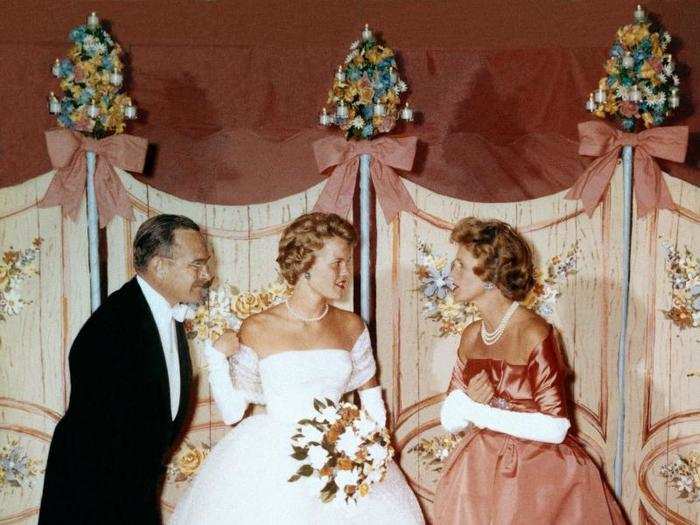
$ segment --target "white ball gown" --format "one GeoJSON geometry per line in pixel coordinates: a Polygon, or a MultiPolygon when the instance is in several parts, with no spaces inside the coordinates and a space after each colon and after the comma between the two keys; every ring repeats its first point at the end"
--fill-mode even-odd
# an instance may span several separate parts
{"type": "Polygon", "coordinates": [[[295,423],[313,412],[313,398],[328,398],[337,402],[343,394],[356,389],[374,376],[376,368],[366,327],[351,350],[325,349],[281,352],[259,359],[252,349],[243,345],[231,360],[230,369],[225,357],[209,346],[205,352],[209,367],[209,378],[213,395],[225,422],[231,424],[239,421],[249,403],[266,404],[266,413],[247,417],[227,434],[213,449],[174,512],[170,525],[258,525],[399,524],[404,525],[423,524],[424,520],[416,499],[397,465],[392,461],[383,481],[372,485],[370,492],[355,505],[346,503],[337,496],[333,502],[323,504],[318,495],[321,487],[314,487],[312,480],[302,479],[293,483],[287,481],[301,464],[290,456],[292,452],[290,439],[294,432],[295,423]]]}

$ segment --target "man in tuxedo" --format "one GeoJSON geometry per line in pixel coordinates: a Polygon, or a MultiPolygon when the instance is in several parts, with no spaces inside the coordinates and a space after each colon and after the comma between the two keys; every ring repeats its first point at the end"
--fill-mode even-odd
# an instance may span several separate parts
{"type": "Polygon", "coordinates": [[[147,525],[160,523],[158,493],[166,462],[185,420],[190,395],[191,365],[182,322],[187,303],[201,303],[211,281],[208,248],[198,226],[188,218],[174,215],[158,215],[144,222],[138,230],[133,245],[133,260],[137,275],[109,297],[89,318],[76,337],[69,354],[71,391],[68,409],[56,427],[49,452],[39,519],[40,524],[147,525]]]}

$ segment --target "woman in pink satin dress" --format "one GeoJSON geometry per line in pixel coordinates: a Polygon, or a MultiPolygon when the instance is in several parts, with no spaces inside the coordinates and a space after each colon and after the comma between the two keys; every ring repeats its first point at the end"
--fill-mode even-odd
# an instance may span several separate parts
{"type": "Polygon", "coordinates": [[[470,324],[463,333],[448,395],[441,410],[441,423],[450,433],[466,429],[466,434],[446,464],[436,492],[435,523],[439,525],[584,524],[623,524],[626,519],[594,463],[583,449],[567,434],[570,426],[565,401],[565,372],[555,331],[545,320],[518,305],[535,285],[531,251],[520,235],[508,225],[500,221],[466,218],[457,224],[450,237],[459,247],[451,272],[456,300],[476,303],[483,321],[470,324]]]}

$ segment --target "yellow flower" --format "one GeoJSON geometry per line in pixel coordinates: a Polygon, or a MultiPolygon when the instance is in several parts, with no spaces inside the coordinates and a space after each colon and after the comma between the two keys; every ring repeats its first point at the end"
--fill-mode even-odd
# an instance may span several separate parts
{"type": "Polygon", "coordinates": [[[641,115],[644,122],[645,127],[648,128],[652,127],[653,125],[654,120],[651,114],[647,112],[645,112],[641,115]]]}
{"type": "Polygon", "coordinates": [[[237,296],[231,307],[236,316],[242,319],[246,318],[251,315],[259,312],[264,309],[264,305],[259,296],[249,292],[244,292],[237,296]]]}
{"type": "Polygon", "coordinates": [[[8,267],[3,264],[0,268],[0,289],[3,289],[5,287],[9,280],[9,267],[8,267]]]}
{"type": "Polygon", "coordinates": [[[618,29],[617,34],[618,39],[625,47],[630,48],[634,46],[636,42],[636,38],[632,27],[628,25],[618,29]]]}
{"type": "Polygon", "coordinates": [[[645,61],[640,71],[640,75],[642,78],[653,79],[656,75],[656,71],[648,61],[645,61]]]}
{"type": "Polygon", "coordinates": [[[176,464],[179,471],[184,475],[188,477],[196,473],[205,459],[206,455],[203,450],[201,450],[193,446],[189,446],[189,450],[181,455],[178,459],[176,464]]]}
{"type": "Polygon", "coordinates": [[[438,310],[444,319],[455,319],[460,316],[462,311],[462,307],[460,303],[455,302],[452,295],[448,294],[443,301],[438,302],[438,310]]]}
{"type": "Polygon", "coordinates": [[[267,287],[267,292],[273,297],[289,297],[291,294],[291,290],[289,286],[286,282],[280,281],[276,281],[267,287]]]}
{"type": "Polygon", "coordinates": [[[354,464],[351,459],[345,458],[341,458],[337,460],[337,465],[340,470],[352,470],[354,465],[354,464]]]}
{"type": "Polygon", "coordinates": [[[658,33],[653,33],[650,38],[651,38],[652,48],[652,52],[653,56],[660,58],[662,57],[663,53],[659,40],[659,36],[658,33]]]}
{"type": "Polygon", "coordinates": [[[352,85],[348,85],[344,92],[343,97],[343,99],[347,102],[351,102],[358,94],[359,93],[356,85],[354,84],[350,84],[352,85]]]}
{"type": "Polygon", "coordinates": [[[605,68],[606,72],[610,75],[615,75],[619,74],[619,69],[617,60],[615,58],[611,58],[606,61],[605,68]]]}
{"type": "Polygon", "coordinates": [[[382,102],[389,106],[395,106],[399,101],[399,97],[393,90],[389,90],[382,98],[382,102]]]}
{"type": "Polygon", "coordinates": [[[639,43],[644,39],[649,36],[649,24],[638,24],[634,26],[634,33],[636,40],[635,44],[639,43]]]}
{"type": "Polygon", "coordinates": [[[603,105],[603,111],[609,114],[615,114],[618,110],[618,104],[616,99],[612,93],[609,93],[608,97],[603,105]]]}
{"type": "Polygon", "coordinates": [[[366,483],[362,483],[359,487],[359,492],[360,496],[364,497],[365,496],[369,493],[369,487],[366,483]]]}

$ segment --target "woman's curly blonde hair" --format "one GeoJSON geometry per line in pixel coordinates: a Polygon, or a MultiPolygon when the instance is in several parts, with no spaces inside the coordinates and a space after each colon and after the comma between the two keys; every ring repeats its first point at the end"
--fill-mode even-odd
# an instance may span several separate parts
{"type": "Polygon", "coordinates": [[[327,239],[337,237],[352,245],[356,242],[357,235],[352,224],[335,214],[315,212],[302,215],[286,227],[279,242],[277,262],[279,266],[281,274],[290,285],[295,285],[301,275],[311,268],[315,260],[314,252],[321,249],[327,239]]]}
{"type": "Polygon", "coordinates": [[[507,223],[496,220],[482,220],[472,217],[468,217],[459,221],[451,232],[450,240],[466,247],[479,262],[473,272],[484,281],[493,283],[505,296],[514,301],[523,301],[535,284],[535,277],[532,252],[528,244],[520,234],[507,223]]]}

